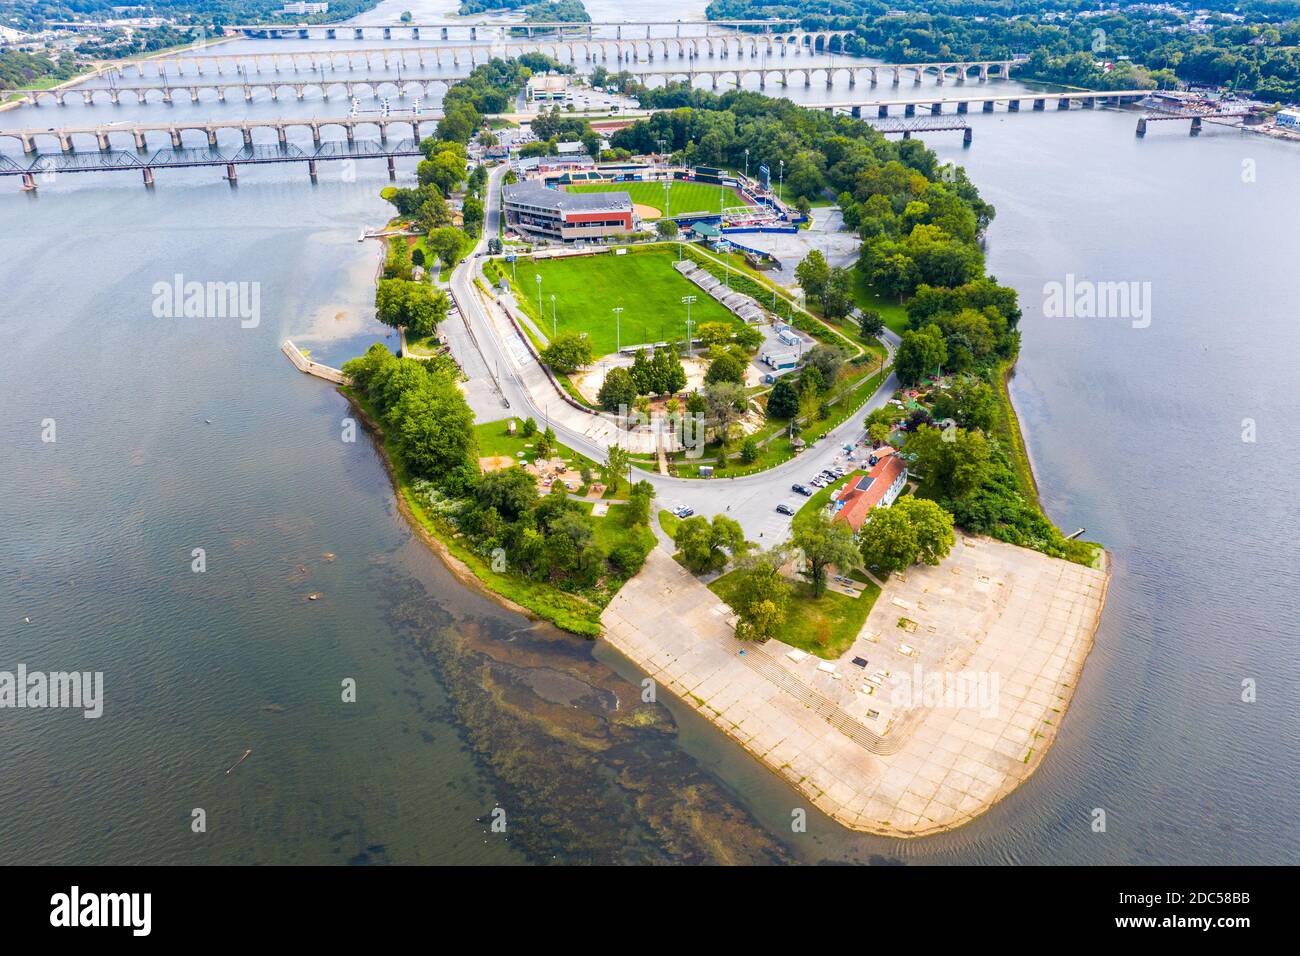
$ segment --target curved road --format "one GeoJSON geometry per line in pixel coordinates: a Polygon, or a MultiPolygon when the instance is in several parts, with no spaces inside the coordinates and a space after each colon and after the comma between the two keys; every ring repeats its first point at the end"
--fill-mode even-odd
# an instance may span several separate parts
{"type": "MultiPolygon", "coordinates": [[[[503,341],[473,288],[489,238],[498,234],[501,183],[507,166],[499,166],[489,176],[483,233],[472,254],[453,270],[450,286],[464,325],[463,330],[450,321],[445,331],[454,354],[469,378],[470,401],[481,421],[513,414],[549,422],[561,442],[595,460],[604,460],[607,445],[575,426],[575,418],[597,419],[562,402],[544,376],[526,375],[528,365],[535,374],[536,364],[512,329],[513,342],[503,341]]],[[[792,483],[802,483],[843,456],[843,445],[864,438],[863,419],[868,412],[885,404],[899,385],[892,371],[863,407],[796,458],[760,473],[736,478],[688,479],[643,472],[657,492],[656,509],[687,505],[705,517],[722,512],[739,521],[747,537],[769,547],[788,536],[791,519],[774,511],[777,504],[784,502],[796,509],[807,500],[791,490],[792,483]]],[[[898,337],[886,329],[884,339],[891,348],[897,345],[898,337]]]]}

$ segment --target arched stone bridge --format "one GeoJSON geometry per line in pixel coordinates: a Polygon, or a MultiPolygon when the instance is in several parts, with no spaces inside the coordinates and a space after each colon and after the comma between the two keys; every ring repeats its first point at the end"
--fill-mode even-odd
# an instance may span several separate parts
{"type": "MultiPolygon", "coordinates": [[[[346,97],[379,95],[385,88],[400,98],[410,94],[430,96],[435,92],[445,92],[452,83],[465,78],[467,74],[435,76],[411,76],[389,79],[250,79],[247,75],[226,81],[190,82],[180,79],[157,84],[111,87],[75,87],[56,89],[28,89],[12,91],[33,107],[51,101],[62,107],[69,96],[80,95],[85,106],[106,102],[118,105],[124,97],[137,104],[152,101],[172,103],[175,97],[188,95],[192,103],[199,102],[204,91],[215,91],[218,102],[224,102],[232,90],[250,102],[255,91],[268,91],[273,101],[286,91],[301,101],[310,91],[318,91],[325,100],[338,93],[346,97]]],[[[891,76],[894,86],[905,76],[911,76],[916,84],[931,74],[940,86],[950,77],[960,84],[973,75],[982,80],[1007,76],[1014,61],[975,61],[950,63],[884,64],[865,66],[836,65],[784,68],[645,68],[633,74],[642,85],[649,85],[651,78],[660,77],[669,82],[680,80],[693,82],[702,77],[711,77],[713,89],[729,81],[739,86],[745,78],[758,77],[761,90],[766,88],[770,79],[786,88],[794,78],[809,88],[816,79],[832,89],[835,80],[847,77],[850,89],[863,80],[875,85],[881,75],[891,76]]]]}
{"type": "Polygon", "coordinates": [[[182,73],[187,65],[201,76],[207,68],[221,75],[226,66],[243,63],[260,73],[264,68],[278,73],[283,66],[291,70],[355,69],[358,57],[363,65],[373,66],[373,59],[381,59],[385,67],[399,63],[477,65],[493,58],[513,58],[529,52],[539,52],[567,62],[618,63],[653,62],[675,56],[681,59],[797,56],[806,53],[838,52],[848,31],[797,32],[777,34],[739,34],[705,37],[658,37],[634,39],[552,40],[538,39],[474,45],[392,47],[352,49],[232,53],[190,53],[123,61],[105,71],[124,75],[132,67],[138,76],[146,76],[146,67],[156,76],[169,68],[182,73]]]}
{"type": "Polygon", "coordinates": [[[54,128],[0,128],[0,138],[18,139],[27,155],[37,152],[41,140],[55,140],[62,152],[73,152],[76,147],[75,137],[93,138],[100,150],[112,150],[114,142],[130,137],[137,149],[148,149],[147,135],[165,133],[174,148],[182,148],[184,132],[203,133],[210,148],[218,145],[217,133],[222,130],[240,130],[245,146],[253,145],[253,132],[259,129],[275,130],[280,146],[288,144],[287,130],[298,128],[310,129],[314,145],[320,146],[322,130],[333,127],[342,128],[348,143],[354,143],[357,129],[378,127],[380,143],[387,143],[389,126],[409,129],[412,139],[418,143],[421,137],[420,124],[435,122],[440,117],[428,114],[391,114],[377,117],[332,117],[320,118],[212,121],[195,120],[171,122],[97,125],[54,128]]]}
{"type": "Polygon", "coordinates": [[[53,102],[60,106],[64,105],[69,97],[81,96],[84,106],[106,103],[117,105],[124,100],[138,104],[150,102],[173,103],[176,98],[188,97],[192,103],[200,102],[201,94],[206,91],[215,92],[217,102],[225,102],[232,91],[250,102],[255,91],[268,91],[272,100],[278,100],[286,91],[302,101],[308,92],[317,91],[325,101],[338,94],[346,98],[379,95],[387,89],[400,98],[412,93],[427,97],[439,90],[444,93],[454,83],[466,76],[453,76],[407,77],[387,79],[289,80],[260,80],[234,79],[224,82],[187,82],[183,80],[166,83],[113,87],[84,87],[11,91],[22,96],[26,105],[39,106],[43,102],[53,102]]]}

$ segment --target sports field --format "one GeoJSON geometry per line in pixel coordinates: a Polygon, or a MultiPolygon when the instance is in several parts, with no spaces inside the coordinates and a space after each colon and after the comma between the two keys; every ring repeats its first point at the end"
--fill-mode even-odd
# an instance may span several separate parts
{"type": "MultiPolygon", "coordinates": [[[[550,295],[555,294],[555,330],[585,332],[591,341],[593,353],[598,356],[615,352],[617,339],[625,346],[686,339],[686,309],[681,297],[694,294],[697,298],[691,306],[691,322],[696,331],[703,322],[724,322],[739,326],[744,323],[673,269],[676,254],[670,247],[618,254],[606,253],[592,256],[542,260],[520,259],[515,265],[516,299],[548,338],[552,332],[550,295]],[[539,320],[536,275],[541,275],[542,311],[539,320]],[[616,336],[616,320],[612,308],[623,307],[618,322],[621,340],[616,336]]],[[[510,277],[510,267],[503,264],[503,273],[510,277]]]]}
{"type": "MultiPolygon", "coordinates": [[[[705,183],[672,181],[668,196],[668,215],[696,212],[719,212],[721,206],[732,207],[743,205],[743,201],[733,189],[705,183]]],[[[620,182],[616,183],[591,183],[571,185],[565,188],[574,192],[627,192],[634,203],[644,208],[638,210],[643,219],[657,219],[664,215],[664,182],[620,182]],[[650,214],[649,210],[654,210],[654,215],[650,214]]]]}

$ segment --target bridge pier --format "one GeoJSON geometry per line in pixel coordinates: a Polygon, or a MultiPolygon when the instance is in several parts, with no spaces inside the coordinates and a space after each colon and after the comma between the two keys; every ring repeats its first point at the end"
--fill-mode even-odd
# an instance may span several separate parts
{"type": "Polygon", "coordinates": [[[1020,100],[1012,98],[1008,102],[1008,112],[1019,112],[1020,108],[1020,100]]]}
{"type": "Polygon", "coordinates": [[[942,103],[937,102],[930,104],[931,115],[938,115],[942,114],[942,103]]]}
{"type": "Polygon", "coordinates": [[[182,148],[182,139],[180,131],[174,128],[169,131],[173,148],[178,149],[182,148]]]}
{"type": "Polygon", "coordinates": [[[112,105],[120,105],[120,95],[118,90],[115,87],[111,92],[111,101],[112,105]]]}
{"type": "Polygon", "coordinates": [[[228,163],[226,167],[226,175],[225,177],[233,187],[237,182],[237,168],[235,163],[228,163]]]}
{"type": "Polygon", "coordinates": [[[387,40],[387,39],[391,39],[391,27],[383,27],[383,38],[387,40]]]}
{"type": "Polygon", "coordinates": [[[199,92],[197,87],[191,87],[189,91],[191,96],[191,100],[192,104],[199,102],[199,92]]]}
{"type": "Polygon", "coordinates": [[[957,103],[957,108],[956,112],[959,114],[966,114],[968,111],[968,103],[965,101],[961,101],[957,103]]]}
{"type": "Polygon", "coordinates": [[[154,178],[152,169],[147,166],[142,169],[142,175],[143,181],[146,187],[151,188],[154,186],[154,178]]]}
{"type": "Polygon", "coordinates": [[[317,161],[313,159],[308,160],[309,177],[314,184],[317,180],[317,161]]]}
{"type": "Polygon", "coordinates": [[[74,146],[70,135],[62,132],[57,134],[58,136],[61,148],[65,153],[70,153],[74,151],[74,146]]]}
{"type": "Polygon", "coordinates": [[[892,85],[895,86],[900,85],[901,79],[901,69],[897,68],[893,69],[892,85]]]}
{"type": "Polygon", "coordinates": [[[904,117],[911,117],[915,116],[915,104],[909,103],[904,105],[904,117]]]}
{"type": "Polygon", "coordinates": [[[360,28],[354,28],[354,38],[359,40],[363,38],[363,30],[360,28]]]}
{"type": "Polygon", "coordinates": [[[335,29],[331,28],[326,30],[326,39],[336,39],[337,34],[335,29]]]}
{"type": "Polygon", "coordinates": [[[983,102],[982,107],[982,112],[989,113],[994,112],[994,103],[991,99],[983,102]]]}
{"type": "Polygon", "coordinates": [[[246,127],[242,129],[243,142],[245,147],[251,148],[253,144],[251,128],[246,127]]]}
{"type": "Polygon", "coordinates": [[[1068,110],[1070,107],[1070,100],[1062,98],[1058,100],[1057,105],[1058,110],[1068,110]]]}
{"type": "Polygon", "coordinates": [[[93,93],[90,91],[82,91],[83,105],[88,106],[92,105],[93,99],[93,93]]]}
{"type": "Polygon", "coordinates": [[[1033,111],[1041,111],[1045,109],[1045,99],[1041,98],[1037,98],[1033,100],[1033,111]]]}
{"type": "Polygon", "coordinates": [[[440,33],[440,39],[444,41],[448,40],[448,27],[442,27],[440,33]]]}
{"type": "Polygon", "coordinates": [[[395,158],[391,155],[387,157],[387,166],[390,180],[395,180],[396,176],[395,163],[395,158]]]}
{"type": "Polygon", "coordinates": [[[217,91],[218,97],[219,102],[224,103],[225,101],[225,87],[219,87],[217,91]]]}
{"type": "Polygon", "coordinates": [[[418,40],[420,37],[420,27],[416,26],[412,28],[412,38],[418,40]]]}
{"type": "Polygon", "coordinates": [[[967,146],[971,145],[973,138],[973,129],[968,126],[963,131],[963,145],[967,146]]]}
{"type": "Polygon", "coordinates": [[[1144,137],[1147,130],[1147,122],[1145,117],[1143,117],[1138,119],[1137,123],[1136,132],[1136,137],[1144,137]]]}
{"type": "Polygon", "coordinates": [[[857,118],[861,117],[861,106],[853,106],[850,111],[852,117],[857,118]]]}
{"type": "Polygon", "coordinates": [[[163,98],[162,102],[166,104],[170,104],[173,102],[172,97],[172,92],[170,87],[165,87],[163,91],[163,98]]]}
{"type": "Polygon", "coordinates": [[[905,130],[902,134],[902,139],[907,140],[911,138],[911,131],[905,130]]]}
{"type": "Polygon", "coordinates": [[[145,135],[142,131],[136,130],[134,133],[135,143],[137,150],[145,150],[147,146],[145,135]]]}
{"type": "Polygon", "coordinates": [[[1196,136],[1202,131],[1202,118],[1198,116],[1193,118],[1192,119],[1189,135],[1196,136]]]}
{"type": "Polygon", "coordinates": [[[286,128],[283,126],[276,126],[278,142],[281,148],[287,147],[287,141],[286,128]]]}
{"type": "Polygon", "coordinates": [[[253,92],[251,86],[245,85],[243,88],[245,100],[248,102],[251,102],[253,98],[253,92]]]}
{"type": "Polygon", "coordinates": [[[305,88],[301,85],[295,86],[296,99],[300,101],[304,100],[305,88]]]}
{"type": "Polygon", "coordinates": [[[355,142],[355,130],[353,124],[349,124],[345,127],[347,143],[352,144],[355,142]]]}
{"type": "Polygon", "coordinates": [[[312,136],[314,145],[318,148],[321,146],[321,140],[320,129],[317,124],[312,124],[311,127],[312,136]]]}
{"type": "Polygon", "coordinates": [[[100,131],[96,133],[100,151],[108,151],[110,148],[110,144],[107,132],[100,131]]]}
{"type": "Polygon", "coordinates": [[[28,172],[24,172],[22,175],[22,190],[29,192],[34,192],[37,188],[36,180],[32,173],[28,172]]]}
{"type": "Polygon", "coordinates": [[[877,110],[877,114],[878,118],[884,118],[888,117],[889,113],[889,107],[883,104],[878,106],[877,110]]]}

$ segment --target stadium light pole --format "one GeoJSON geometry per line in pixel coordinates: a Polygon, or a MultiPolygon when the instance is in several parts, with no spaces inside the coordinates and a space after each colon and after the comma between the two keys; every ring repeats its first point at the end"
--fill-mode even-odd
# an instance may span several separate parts
{"type": "Polygon", "coordinates": [[[747,147],[744,152],[745,158],[745,165],[744,169],[746,182],[748,179],[748,163],[750,150],[747,147]]]}
{"type": "Polygon", "coordinates": [[[682,297],[681,301],[686,305],[687,315],[686,321],[687,329],[687,354],[689,355],[692,347],[691,324],[691,305],[697,300],[697,296],[693,295],[687,295],[682,297]]]}
{"type": "Polygon", "coordinates": [[[665,178],[664,185],[665,198],[664,211],[664,217],[665,219],[669,218],[669,201],[670,181],[665,178]]]}
{"type": "Polygon", "coordinates": [[[624,311],[624,307],[613,307],[612,310],[616,319],[616,354],[621,353],[621,312],[624,311]]]}
{"type": "Polygon", "coordinates": [[[552,339],[554,340],[556,333],[556,294],[552,293],[550,296],[550,300],[552,304],[553,334],[552,339]]]}
{"type": "Polygon", "coordinates": [[[538,317],[540,321],[543,314],[542,293],[542,278],[539,272],[535,276],[538,290],[539,308],[539,313],[538,317]]]}

